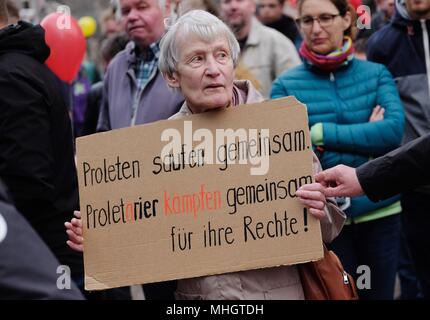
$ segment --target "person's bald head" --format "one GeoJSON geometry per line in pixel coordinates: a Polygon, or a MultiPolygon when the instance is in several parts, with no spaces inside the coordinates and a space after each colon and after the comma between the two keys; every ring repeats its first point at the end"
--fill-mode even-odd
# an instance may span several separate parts
{"type": "Polygon", "coordinates": [[[8,24],[8,13],[7,9],[6,0],[0,0],[0,29],[8,24]]]}

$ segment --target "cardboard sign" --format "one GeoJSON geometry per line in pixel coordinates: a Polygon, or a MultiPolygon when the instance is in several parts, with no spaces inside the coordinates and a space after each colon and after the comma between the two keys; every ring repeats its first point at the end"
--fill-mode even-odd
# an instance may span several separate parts
{"type": "Polygon", "coordinates": [[[312,157],[306,108],[293,97],[263,103],[242,106],[195,115],[176,120],[169,120],[87,136],[77,140],[77,157],[81,210],[83,221],[85,245],[84,257],[85,269],[85,286],[87,290],[96,290],[128,285],[148,283],[300,263],[322,258],[323,254],[320,225],[296,199],[295,192],[301,185],[312,182],[312,157]]]}

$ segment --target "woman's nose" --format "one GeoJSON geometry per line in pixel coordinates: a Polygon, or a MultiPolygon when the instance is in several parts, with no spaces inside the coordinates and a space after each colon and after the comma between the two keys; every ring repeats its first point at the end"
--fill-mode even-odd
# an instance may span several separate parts
{"type": "Polygon", "coordinates": [[[219,66],[217,62],[214,58],[208,58],[206,61],[206,75],[211,76],[215,76],[219,74],[220,73],[219,68],[219,66]]]}
{"type": "Polygon", "coordinates": [[[313,22],[311,29],[311,32],[316,33],[318,33],[322,31],[322,29],[319,21],[315,19],[313,22]]]}

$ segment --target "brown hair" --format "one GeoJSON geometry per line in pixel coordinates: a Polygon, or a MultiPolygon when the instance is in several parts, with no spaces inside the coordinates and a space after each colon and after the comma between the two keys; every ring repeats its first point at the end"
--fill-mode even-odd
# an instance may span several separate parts
{"type": "Polygon", "coordinates": [[[7,24],[8,22],[8,13],[6,4],[6,0],[0,0],[0,23],[4,23],[7,24]]]}
{"type": "MultiPolygon", "coordinates": [[[[357,33],[357,29],[356,25],[357,15],[354,8],[349,2],[348,0],[329,0],[338,10],[340,15],[343,17],[348,13],[346,12],[350,12],[351,16],[351,26],[347,29],[344,31],[344,35],[350,37],[354,40],[357,33]]],[[[297,6],[299,14],[300,16],[302,8],[303,4],[306,0],[298,0],[297,2],[297,6]]]]}

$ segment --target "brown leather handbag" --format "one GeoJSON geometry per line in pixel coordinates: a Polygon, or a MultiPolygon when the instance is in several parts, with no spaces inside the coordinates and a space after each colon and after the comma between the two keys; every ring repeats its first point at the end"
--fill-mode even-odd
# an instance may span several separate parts
{"type": "Polygon", "coordinates": [[[298,267],[305,298],[307,300],[358,300],[358,295],[354,280],[350,274],[346,273],[338,257],[333,251],[329,251],[324,244],[324,258],[320,260],[297,265],[298,267]]]}

